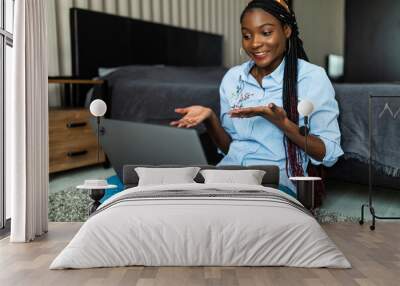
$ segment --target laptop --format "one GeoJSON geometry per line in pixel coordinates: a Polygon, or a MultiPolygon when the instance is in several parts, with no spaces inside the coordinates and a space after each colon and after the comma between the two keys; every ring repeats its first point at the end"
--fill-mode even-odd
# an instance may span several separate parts
{"type": "MultiPolygon", "coordinates": [[[[194,129],[182,129],[174,127],[109,119],[101,119],[100,124],[100,144],[117,174],[121,179],[123,166],[129,164],[138,165],[208,165],[207,160],[198,135],[194,129]]],[[[97,132],[97,125],[96,120],[92,118],[91,123],[96,134],[97,132]]]]}

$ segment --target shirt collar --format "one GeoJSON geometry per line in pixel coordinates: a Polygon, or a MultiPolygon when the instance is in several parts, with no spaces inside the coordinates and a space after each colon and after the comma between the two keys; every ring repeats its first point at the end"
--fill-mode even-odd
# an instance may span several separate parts
{"type": "MultiPolygon", "coordinates": [[[[285,58],[284,58],[278,67],[270,74],[264,77],[265,78],[271,77],[277,84],[281,84],[283,80],[284,74],[285,62],[285,58]]],[[[249,80],[250,71],[251,69],[254,65],[255,64],[254,61],[251,60],[244,63],[242,72],[242,76],[248,80],[249,80]]]]}

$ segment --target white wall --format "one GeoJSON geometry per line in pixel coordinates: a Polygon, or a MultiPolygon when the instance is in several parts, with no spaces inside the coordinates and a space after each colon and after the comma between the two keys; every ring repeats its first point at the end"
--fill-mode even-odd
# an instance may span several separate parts
{"type": "Polygon", "coordinates": [[[327,54],[331,53],[340,55],[344,55],[345,13],[345,0],[293,0],[293,6],[300,31],[300,36],[304,43],[305,50],[311,62],[321,66],[325,66],[325,58],[327,54]]]}

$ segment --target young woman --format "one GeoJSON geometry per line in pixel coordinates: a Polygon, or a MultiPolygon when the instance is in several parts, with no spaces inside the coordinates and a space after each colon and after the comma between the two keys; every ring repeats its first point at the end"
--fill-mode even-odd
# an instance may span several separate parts
{"type": "Polygon", "coordinates": [[[283,0],[252,0],[241,14],[242,47],[251,60],[229,70],[223,79],[220,88],[220,101],[221,109],[220,120],[211,109],[201,106],[192,106],[175,110],[184,116],[179,120],[170,123],[174,126],[188,128],[204,123],[215,143],[225,155],[219,165],[277,165],[280,169],[280,190],[295,196],[296,188],[289,179],[290,176],[302,176],[307,168],[309,158],[314,165],[332,166],[343,153],[340,146],[340,133],[337,122],[338,108],[333,88],[323,68],[307,63],[307,58],[298,35],[298,30],[295,16],[283,0]],[[304,98],[313,103],[314,109],[310,121],[310,133],[307,144],[307,156],[304,157],[305,139],[299,127],[304,125],[304,119],[298,114],[297,105],[304,98]]]}

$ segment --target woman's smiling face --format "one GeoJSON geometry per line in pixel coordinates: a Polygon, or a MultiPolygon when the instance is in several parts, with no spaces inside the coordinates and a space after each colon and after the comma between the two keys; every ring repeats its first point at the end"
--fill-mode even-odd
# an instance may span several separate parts
{"type": "Polygon", "coordinates": [[[269,74],[279,66],[284,56],[286,49],[286,42],[291,34],[291,28],[287,25],[282,25],[280,21],[266,11],[257,8],[247,11],[244,15],[241,23],[242,39],[242,45],[247,54],[255,63],[258,68],[263,71],[265,75],[269,74]]]}

